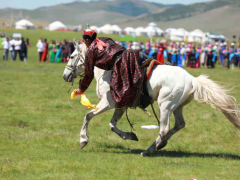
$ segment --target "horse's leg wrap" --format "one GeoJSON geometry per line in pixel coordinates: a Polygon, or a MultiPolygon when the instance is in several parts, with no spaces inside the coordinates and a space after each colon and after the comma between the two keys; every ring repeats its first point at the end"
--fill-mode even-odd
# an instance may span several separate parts
{"type": "Polygon", "coordinates": [[[113,116],[109,125],[111,130],[112,131],[114,132],[123,139],[126,140],[131,140],[138,141],[138,139],[135,133],[131,132],[124,132],[120,130],[116,127],[118,120],[121,119],[121,118],[124,113],[126,109],[115,109],[114,115],[113,116]]]}

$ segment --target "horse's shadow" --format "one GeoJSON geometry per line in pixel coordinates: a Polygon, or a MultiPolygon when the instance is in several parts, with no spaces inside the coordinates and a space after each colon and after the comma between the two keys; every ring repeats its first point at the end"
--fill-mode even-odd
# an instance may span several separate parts
{"type": "MultiPolygon", "coordinates": [[[[189,152],[169,150],[161,150],[153,153],[154,154],[149,157],[167,157],[174,158],[191,157],[209,158],[219,158],[236,160],[240,160],[240,156],[235,154],[219,153],[205,153],[193,152],[189,152]]],[[[130,154],[139,154],[145,150],[141,149],[132,149],[126,148],[122,146],[114,146],[113,148],[118,150],[117,152],[110,152],[113,153],[130,154]],[[122,150],[122,152],[120,151],[119,150],[122,150]]]]}

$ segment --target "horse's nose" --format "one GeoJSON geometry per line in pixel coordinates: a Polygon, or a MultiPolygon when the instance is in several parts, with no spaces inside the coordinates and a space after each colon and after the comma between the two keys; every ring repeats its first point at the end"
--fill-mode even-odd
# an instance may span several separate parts
{"type": "Polygon", "coordinates": [[[65,82],[66,81],[67,83],[67,78],[65,74],[63,74],[63,78],[65,82]]]}

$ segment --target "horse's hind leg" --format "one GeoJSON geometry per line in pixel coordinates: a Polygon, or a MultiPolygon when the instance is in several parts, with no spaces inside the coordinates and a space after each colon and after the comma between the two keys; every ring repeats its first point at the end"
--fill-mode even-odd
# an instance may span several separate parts
{"type": "Polygon", "coordinates": [[[176,133],[180,130],[185,127],[185,123],[182,112],[183,108],[183,106],[178,107],[173,113],[174,113],[175,120],[175,124],[174,126],[167,134],[163,139],[161,143],[157,146],[157,150],[159,150],[163,148],[167,145],[168,140],[170,139],[172,135],[176,133]]]}
{"type": "Polygon", "coordinates": [[[126,140],[131,140],[138,141],[138,139],[135,133],[131,132],[124,132],[118,129],[116,125],[117,125],[118,120],[120,120],[126,109],[122,108],[123,109],[115,109],[114,115],[113,116],[109,125],[111,130],[114,132],[123,139],[126,140]]]}
{"type": "Polygon", "coordinates": [[[163,148],[167,145],[168,140],[170,139],[172,135],[176,133],[185,127],[185,121],[182,113],[183,109],[183,107],[189,103],[194,98],[191,96],[189,97],[188,97],[186,101],[183,102],[180,106],[176,108],[177,109],[173,111],[175,119],[175,124],[173,128],[172,128],[164,138],[160,145],[158,147],[157,145],[157,150],[159,150],[163,148]]]}

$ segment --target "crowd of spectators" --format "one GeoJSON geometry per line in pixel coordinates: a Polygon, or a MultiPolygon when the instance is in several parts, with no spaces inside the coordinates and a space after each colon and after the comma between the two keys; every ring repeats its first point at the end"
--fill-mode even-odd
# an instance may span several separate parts
{"type": "Polygon", "coordinates": [[[47,41],[47,39],[44,39],[40,38],[37,43],[36,47],[39,54],[39,61],[42,62],[49,61],[53,63],[56,62],[67,62],[70,56],[73,52],[75,49],[74,45],[73,45],[72,41],[62,40],[64,41],[59,41],[51,40],[49,44],[47,41]]]}
{"type": "MultiPolygon", "coordinates": [[[[181,66],[179,67],[187,66],[191,68],[197,68],[201,67],[214,68],[217,62],[225,68],[234,68],[234,66],[238,66],[240,69],[240,46],[237,48],[235,43],[221,42],[221,41],[213,43],[193,44],[190,43],[186,44],[183,42],[172,42],[168,43],[164,40],[154,43],[150,43],[150,41],[144,44],[143,42],[115,42],[121,45],[128,49],[138,50],[159,61],[163,63],[168,60],[173,66],[181,66]]],[[[57,41],[53,40],[48,44],[46,38],[45,40],[39,39],[37,44],[37,48],[39,53],[39,61],[62,62],[67,62],[71,53],[75,50],[73,43],[70,41],[65,40],[61,41],[57,41]]],[[[77,42],[80,44],[83,42],[79,41],[77,42]]]]}
{"type": "Polygon", "coordinates": [[[3,60],[8,60],[10,53],[10,57],[12,61],[15,61],[17,59],[17,55],[19,57],[20,61],[24,61],[25,62],[27,61],[28,51],[28,47],[30,47],[29,39],[27,37],[26,41],[24,37],[20,38],[18,37],[14,38],[10,37],[9,39],[8,37],[3,39],[5,40],[2,42],[3,52],[3,60]]]}
{"type": "MultiPolygon", "coordinates": [[[[152,44],[149,40],[147,43],[139,42],[115,42],[121,45],[128,49],[138,50],[159,61],[163,63],[168,60],[173,66],[181,66],[179,67],[187,66],[191,68],[197,68],[201,67],[214,68],[217,62],[225,68],[229,68],[240,67],[240,46],[236,46],[236,43],[224,42],[221,41],[213,43],[192,44],[190,43],[186,44],[183,42],[171,42],[169,43],[165,40],[163,40],[152,44]]],[[[39,62],[49,61],[53,63],[56,62],[68,62],[70,55],[74,52],[75,48],[72,42],[67,40],[59,41],[51,40],[49,44],[47,40],[40,38],[36,45],[39,56],[39,62]]],[[[8,60],[10,54],[12,61],[15,61],[18,56],[21,61],[26,61],[27,57],[28,47],[30,47],[29,39],[20,38],[5,38],[2,44],[4,50],[3,55],[3,60],[8,60]]],[[[83,42],[79,41],[77,42],[80,44],[83,42]]]]}
{"type": "Polygon", "coordinates": [[[190,43],[186,44],[183,42],[172,42],[168,43],[164,40],[156,43],[152,43],[148,42],[145,44],[141,42],[130,42],[126,43],[120,42],[126,49],[130,49],[139,50],[146,54],[163,63],[167,60],[174,66],[181,66],[179,67],[187,66],[191,68],[200,68],[198,67],[214,68],[217,62],[225,68],[229,68],[240,67],[240,46],[237,47],[235,43],[225,42],[220,41],[213,43],[203,43],[198,45],[190,43]]]}

